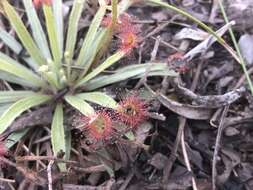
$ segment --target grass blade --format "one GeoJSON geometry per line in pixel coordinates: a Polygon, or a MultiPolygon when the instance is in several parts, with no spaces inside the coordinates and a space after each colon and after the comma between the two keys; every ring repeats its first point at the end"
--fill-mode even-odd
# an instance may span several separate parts
{"type": "Polygon", "coordinates": [[[106,69],[111,66],[118,61],[124,56],[125,56],[125,53],[123,51],[119,51],[117,52],[108,58],[100,65],[87,75],[81,80],[77,83],[76,87],[78,87],[82,85],[88,81],[95,77],[106,69]]]}
{"type": "Polygon", "coordinates": [[[222,38],[215,33],[215,31],[214,31],[208,26],[202,22],[198,19],[186,12],[185,11],[178,8],[165,2],[163,2],[160,0],[147,0],[145,1],[150,2],[152,3],[160,6],[174,11],[188,18],[194,22],[199,25],[211,34],[216,37],[218,42],[222,44],[222,45],[226,43],[222,38]]]}
{"type": "Polygon", "coordinates": [[[116,109],[117,105],[117,103],[113,98],[109,96],[104,93],[100,92],[92,92],[88,93],[82,93],[75,95],[78,97],[84,100],[98,104],[104,107],[113,108],[111,109],[116,109]]]}
{"type": "Polygon", "coordinates": [[[224,41],[224,39],[217,35],[214,30],[201,21],[185,11],[178,8],[174,6],[167,3],[163,2],[160,0],[146,0],[146,1],[162,7],[172,10],[186,17],[194,22],[211,34],[215,37],[220,44],[229,52],[238,63],[240,63],[240,60],[233,49],[224,41]]]}
{"type": "Polygon", "coordinates": [[[41,51],[45,58],[51,58],[51,54],[50,53],[49,48],[46,37],[41,25],[35,9],[33,5],[33,4],[32,0],[23,0],[23,2],[28,19],[30,24],[34,39],[36,41],[37,45],[41,51]]]}
{"type": "Polygon", "coordinates": [[[27,30],[20,17],[16,12],[13,7],[9,4],[7,0],[4,0],[2,3],[5,11],[11,24],[15,30],[17,34],[23,45],[24,45],[28,52],[35,61],[37,64],[42,65],[45,63],[45,60],[42,55],[41,52],[35,44],[31,36],[27,30]]]}
{"type": "Polygon", "coordinates": [[[45,102],[49,100],[51,97],[47,95],[36,94],[36,95],[29,96],[18,101],[12,105],[4,112],[0,118],[0,134],[4,132],[13,121],[22,113],[30,108],[45,102]]]}
{"type": "Polygon", "coordinates": [[[65,100],[73,107],[75,108],[83,114],[87,116],[94,114],[95,111],[94,110],[90,105],[79,97],[75,96],[72,96],[68,95],[70,96],[65,96],[65,100]]]}
{"type": "MultiPolygon", "coordinates": [[[[231,27],[230,26],[229,31],[230,35],[233,42],[235,48],[240,60],[240,63],[242,67],[243,71],[245,75],[250,88],[251,93],[253,96],[253,85],[250,77],[247,70],[245,62],[242,55],[239,47],[237,43],[236,39],[234,35],[234,33],[231,27]]],[[[221,9],[221,11],[223,15],[224,19],[226,23],[229,23],[229,21],[224,8],[222,2],[219,0],[218,1],[219,5],[221,9]]]]}
{"type": "MultiPolygon", "coordinates": [[[[63,151],[65,154],[66,152],[66,144],[65,135],[65,131],[63,123],[63,107],[61,103],[58,103],[55,110],[51,127],[51,141],[54,154],[54,156],[58,156],[56,155],[61,151],[63,151]]],[[[58,165],[61,171],[66,171],[66,164],[64,163],[59,163],[58,165]]],[[[66,155],[65,156],[66,158],[66,155]]]]}

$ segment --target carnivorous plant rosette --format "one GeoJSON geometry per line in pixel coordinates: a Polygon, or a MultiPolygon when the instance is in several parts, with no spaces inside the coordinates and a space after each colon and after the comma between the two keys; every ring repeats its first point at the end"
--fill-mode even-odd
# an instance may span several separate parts
{"type": "MultiPolygon", "coordinates": [[[[133,78],[139,78],[145,75],[146,70],[150,67],[151,63],[128,65],[120,68],[109,74],[105,74],[104,71],[116,63],[125,56],[134,48],[138,47],[139,31],[135,30],[135,25],[131,26],[130,21],[126,26],[129,28],[122,28],[122,31],[118,31],[117,26],[121,18],[130,19],[125,12],[127,8],[122,0],[118,5],[117,0],[113,0],[110,6],[105,3],[100,5],[90,24],[87,32],[78,29],[78,23],[85,9],[86,0],[74,0],[68,19],[68,23],[64,27],[63,17],[62,0],[23,0],[25,11],[29,24],[29,30],[26,26],[13,6],[6,0],[1,0],[5,15],[16,34],[14,37],[2,28],[0,28],[0,39],[16,54],[21,56],[21,60],[17,60],[1,52],[0,53],[0,79],[4,80],[10,83],[13,90],[0,92],[0,107],[3,112],[0,117],[0,134],[4,133],[13,122],[18,117],[24,112],[32,108],[43,105],[52,106],[54,109],[51,125],[51,140],[53,151],[56,156],[59,151],[65,152],[64,158],[68,159],[70,155],[71,142],[70,137],[70,129],[64,125],[65,109],[71,106],[80,112],[86,117],[92,117],[87,128],[97,139],[109,134],[110,130],[110,118],[105,113],[97,112],[92,105],[96,104],[102,107],[106,107],[113,110],[117,110],[119,104],[111,97],[99,89],[110,84],[133,78]],[[105,41],[110,42],[113,34],[117,35],[121,42],[119,49],[109,56],[100,56],[101,52],[105,55],[103,51],[105,48],[105,41]],[[105,27],[101,24],[105,16],[107,10],[111,10],[111,23],[105,27]],[[77,34],[83,35],[83,40],[80,47],[77,42],[77,34]],[[43,12],[44,18],[38,16],[38,11],[43,12]],[[104,125],[105,128],[99,128],[98,125],[104,125]],[[22,56],[24,51],[29,56],[22,56]],[[66,27],[66,36],[64,33],[66,27]]],[[[148,75],[152,76],[163,75],[175,76],[176,74],[170,70],[166,63],[157,63],[152,65],[148,75]]],[[[13,132],[8,138],[12,142],[5,145],[9,148],[23,136],[27,133],[28,128],[19,133],[13,132]]],[[[64,163],[60,169],[66,169],[64,163]]]]}

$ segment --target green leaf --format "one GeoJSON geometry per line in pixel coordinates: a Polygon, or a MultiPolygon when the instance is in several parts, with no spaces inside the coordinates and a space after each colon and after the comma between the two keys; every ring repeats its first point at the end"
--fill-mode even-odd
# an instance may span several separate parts
{"type": "Polygon", "coordinates": [[[38,86],[33,84],[32,81],[28,81],[19,77],[16,76],[7,72],[1,71],[0,72],[0,79],[3,80],[4,80],[11,83],[18,84],[24,87],[38,88],[38,86]]]}
{"type": "Polygon", "coordinates": [[[111,66],[122,58],[125,54],[125,52],[121,51],[120,51],[116,52],[116,53],[112,55],[108,58],[100,65],[92,71],[81,80],[77,83],[76,87],[78,87],[82,85],[91,79],[95,77],[106,69],[111,66]]]}
{"type": "Polygon", "coordinates": [[[29,128],[26,129],[25,129],[15,132],[11,133],[5,141],[5,146],[9,149],[18,142],[19,142],[21,138],[22,138],[26,135],[29,130],[29,128]]]}
{"type": "Polygon", "coordinates": [[[113,108],[111,109],[116,109],[117,105],[117,102],[112,98],[104,93],[100,92],[91,92],[89,93],[82,93],[75,95],[78,97],[84,100],[98,104],[104,107],[113,108]]]}
{"type": "Polygon", "coordinates": [[[147,64],[142,64],[126,66],[126,67],[116,70],[114,74],[101,76],[95,78],[82,86],[85,90],[89,90],[89,91],[97,89],[107,85],[122,81],[133,78],[134,77],[141,77],[145,75],[146,71],[150,68],[148,75],[148,76],[153,73],[156,72],[162,72],[162,77],[165,73],[167,75],[165,76],[170,76],[174,77],[178,75],[178,74],[169,68],[166,63],[145,63],[147,64]]]}
{"type": "Polygon", "coordinates": [[[24,4],[27,16],[30,24],[34,39],[36,42],[39,48],[45,57],[50,59],[51,58],[51,54],[50,53],[49,48],[46,37],[41,25],[35,9],[33,4],[32,0],[23,0],[23,4],[24,4]]]}
{"type": "Polygon", "coordinates": [[[16,101],[25,97],[34,95],[36,94],[32,91],[0,91],[0,104],[5,103],[15,102],[16,101]]]}
{"type": "Polygon", "coordinates": [[[2,29],[4,28],[0,28],[0,39],[12,50],[17,54],[19,54],[21,52],[22,48],[22,47],[19,42],[15,41],[17,40],[7,32],[4,30],[2,29]]]}
{"type": "Polygon", "coordinates": [[[7,0],[3,0],[2,4],[6,13],[11,24],[15,30],[17,34],[23,45],[24,45],[28,52],[31,56],[36,62],[37,64],[42,65],[45,63],[45,59],[43,57],[40,50],[38,48],[34,42],[31,36],[27,30],[20,17],[16,12],[13,7],[9,4],[7,0]]]}
{"type": "Polygon", "coordinates": [[[10,106],[14,103],[3,103],[5,104],[1,104],[0,107],[0,117],[10,106]]]}
{"type": "Polygon", "coordinates": [[[90,55],[91,51],[93,51],[95,50],[90,48],[92,45],[94,41],[97,34],[98,29],[104,16],[106,11],[106,7],[105,6],[101,6],[97,12],[91,23],[88,31],[85,37],[83,44],[76,62],[76,65],[79,65],[84,66],[85,62],[84,61],[86,57],[90,55]]]}
{"type": "Polygon", "coordinates": [[[49,100],[52,97],[47,95],[36,94],[36,95],[29,96],[18,101],[9,107],[3,114],[0,118],[0,134],[4,132],[13,121],[22,113],[30,108],[45,102],[49,100]]]}
{"type": "Polygon", "coordinates": [[[54,0],[53,3],[53,8],[54,18],[58,18],[55,20],[57,33],[59,46],[61,55],[63,55],[63,46],[64,36],[64,32],[63,27],[64,29],[63,16],[63,9],[64,9],[63,5],[62,0],[54,0]]]}
{"type": "Polygon", "coordinates": [[[85,75],[89,70],[95,58],[101,47],[101,44],[103,44],[105,36],[106,36],[107,32],[107,30],[102,29],[97,32],[97,35],[93,42],[92,46],[86,51],[88,51],[87,56],[83,61],[84,63],[83,70],[79,78],[80,79],[84,77],[85,75]]]}
{"type": "MultiPolygon", "coordinates": [[[[149,78],[151,76],[173,76],[173,75],[171,75],[173,71],[170,73],[167,72],[169,71],[163,70],[164,71],[161,70],[157,71],[152,71],[148,73],[149,78]]],[[[134,77],[132,78],[135,79],[140,78],[144,76],[146,74],[144,73],[141,74],[134,77]]],[[[177,76],[176,73],[177,75],[176,71],[174,74],[176,74],[174,76],[177,76]]]]}
{"type": "MultiPolygon", "coordinates": [[[[57,155],[60,151],[64,151],[62,152],[66,153],[66,146],[65,131],[63,123],[63,107],[61,103],[58,103],[55,110],[52,123],[51,130],[51,141],[53,149],[54,155],[57,156],[57,155]]],[[[66,171],[66,165],[67,164],[63,163],[58,164],[58,165],[61,171],[66,171]]],[[[65,156],[66,158],[66,155],[65,156]]]]}
{"type": "Polygon", "coordinates": [[[61,52],[59,45],[59,41],[57,33],[56,23],[55,19],[56,20],[53,14],[52,8],[51,6],[43,5],[43,9],[45,17],[46,23],[46,28],[47,30],[50,43],[50,47],[52,52],[56,68],[57,69],[58,69],[61,62],[62,55],[61,52]]]}
{"type": "MultiPolygon", "coordinates": [[[[17,43],[17,40],[12,36],[1,28],[0,29],[0,38],[5,44],[6,45],[15,53],[17,54],[17,55],[21,53],[22,49],[22,47],[18,41],[17,43]]],[[[31,57],[27,57],[23,56],[22,58],[29,66],[35,70],[39,69],[38,68],[38,63],[37,65],[31,57]]]]}
{"type": "Polygon", "coordinates": [[[95,113],[94,109],[86,102],[79,97],[75,96],[73,96],[67,95],[69,96],[65,96],[65,100],[72,106],[82,113],[83,114],[87,116],[89,116],[95,113]]]}
{"type": "Polygon", "coordinates": [[[37,75],[30,70],[18,63],[14,60],[4,54],[0,52],[0,70],[7,72],[19,77],[28,81],[31,81],[34,85],[35,86],[39,87],[44,86],[46,85],[44,81],[37,75]]]}
{"type": "Polygon", "coordinates": [[[69,53],[68,58],[71,59],[73,58],[74,50],[76,42],[76,40],[78,29],[78,22],[81,16],[81,15],[84,5],[85,0],[75,0],[73,4],[72,10],[69,19],[68,28],[66,44],[66,48],[65,52],[67,52],[69,53]]]}

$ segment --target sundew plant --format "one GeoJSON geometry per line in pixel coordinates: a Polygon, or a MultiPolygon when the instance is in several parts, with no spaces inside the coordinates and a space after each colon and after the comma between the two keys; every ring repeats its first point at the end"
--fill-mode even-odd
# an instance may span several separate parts
{"type": "MultiPolygon", "coordinates": [[[[137,48],[141,34],[138,26],[131,23],[131,17],[124,11],[135,1],[122,1],[118,4],[117,0],[111,2],[99,1],[99,6],[93,18],[87,31],[80,34],[78,27],[79,20],[85,12],[86,0],[74,0],[66,24],[63,20],[63,0],[22,0],[25,9],[28,25],[24,23],[19,14],[8,0],[2,0],[1,5],[3,9],[3,13],[17,35],[13,36],[3,29],[0,29],[0,39],[17,55],[21,55],[24,51],[27,56],[21,56],[22,60],[17,60],[5,54],[0,52],[0,78],[10,84],[10,90],[0,92],[0,108],[2,112],[0,119],[0,133],[3,134],[14,121],[26,111],[32,112],[40,107],[47,106],[53,106],[53,118],[51,124],[51,142],[54,154],[63,151],[67,160],[70,156],[71,140],[71,130],[64,124],[67,108],[72,107],[80,112],[83,116],[83,121],[87,123],[85,127],[95,139],[100,139],[111,134],[112,119],[105,109],[98,111],[92,105],[96,104],[103,108],[112,109],[124,124],[134,127],[146,116],[145,103],[135,97],[129,97],[119,103],[101,90],[101,88],[117,82],[133,78],[139,78],[145,76],[148,69],[148,76],[166,75],[173,76],[177,75],[164,63],[129,64],[109,73],[103,72],[108,68],[130,54],[133,48],[137,48]],[[108,50],[113,37],[114,39],[116,34],[120,45],[114,53],[109,54],[108,50]],[[81,44],[76,42],[78,35],[82,36],[81,44]],[[38,17],[38,12],[43,12],[42,16],[38,17]],[[130,117],[132,113],[137,118],[130,117]]],[[[27,130],[22,130],[21,134],[14,132],[10,135],[11,143],[5,145],[9,148],[22,136],[26,134],[27,130]]]]}

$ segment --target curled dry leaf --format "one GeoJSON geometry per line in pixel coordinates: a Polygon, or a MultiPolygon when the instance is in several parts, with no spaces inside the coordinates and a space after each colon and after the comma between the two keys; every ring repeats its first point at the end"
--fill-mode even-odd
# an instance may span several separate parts
{"type": "Polygon", "coordinates": [[[204,96],[198,95],[188,89],[183,87],[178,84],[176,87],[177,91],[184,96],[189,99],[195,102],[200,107],[219,108],[230,104],[241,98],[246,91],[246,89],[245,87],[241,87],[237,89],[233,90],[222,95],[210,95],[204,96]]]}
{"type": "Polygon", "coordinates": [[[190,119],[201,120],[205,120],[210,118],[212,113],[212,109],[198,106],[194,106],[180,103],[170,99],[164,95],[163,94],[159,94],[157,98],[163,105],[172,111],[186,118],[190,119]]]}
{"type": "Polygon", "coordinates": [[[181,30],[174,36],[175,40],[190,39],[198,41],[202,41],[206,39],[209,35],[208,33],[204,31],[199,29],[189,28],[184,28],[181,30]]]}

